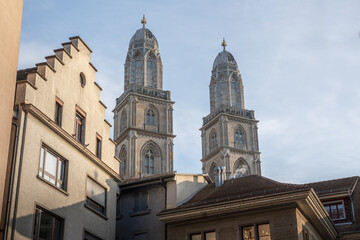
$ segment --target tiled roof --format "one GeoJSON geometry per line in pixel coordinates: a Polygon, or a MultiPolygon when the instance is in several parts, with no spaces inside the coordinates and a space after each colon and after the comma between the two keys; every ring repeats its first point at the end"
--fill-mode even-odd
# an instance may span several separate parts
{"type": "Polygon", "coordinates": [[[214,183],[208,185],[201,190],[192,198],[187,202],[180,206],[179,208],[183,208],[200,205],[204,205],[217,202],[222,202],[239,199],[243,199],[256,196],[262,196],[299,190],[306,189],[311,189],[306,185],[281,183],[268,178],[256,175],[252,175],[244,177],[226,180],[222,186],[216,188],[214,183]]]}
{"type": "Polygon", "coordinates": [[[151,175],[146,177],[138,178],[130,178],[126,179],[118,184],[120,185],[118,186],[122,186],[130,184],[134,184],[151,181],[154,180],[162,178],[174,177],[176,173],[176,171],[172,172],[168,172],[160,174],[151,175]]]}
{"type": "Polygon", "coordinates": [[[310,186],[310,187],[314,188],[315,191],[319,196],[327,194],[336,193],[347,191],[349,191],[350,194],[353,189],[359,177],[356,176],[352,177],[344,178],[331,180],[309,183],[305,184],[310,186]]]}

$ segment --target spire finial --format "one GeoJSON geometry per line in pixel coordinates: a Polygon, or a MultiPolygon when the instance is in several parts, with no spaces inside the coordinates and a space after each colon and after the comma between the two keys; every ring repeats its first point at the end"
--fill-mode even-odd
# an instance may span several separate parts
{"type": "Polygon", "coordinates": [[[222,44],[223,47],[224,52],[226,49],[227,44],[224,38],[223,39],[221,46],[222,44]]]}
{"type": "Polygon", "coordinates": [[[142,18],[141,22],[143,25],[143,27],[144,29],[147,22],[146,17],[145,19],[145,14],[143,14],[143,18],[142,18]]]}

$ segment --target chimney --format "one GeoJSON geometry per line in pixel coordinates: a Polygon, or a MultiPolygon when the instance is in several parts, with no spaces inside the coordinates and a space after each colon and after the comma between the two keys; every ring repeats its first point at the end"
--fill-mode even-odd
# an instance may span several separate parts
{"type": "Polygon", "coordinates": [[[225,179],[226,171],[225,167],[221,166],[217,166],[219,167],[215,167],[214,171],[215,175],[215,187],[219,187],[224,184],[225,179]]]}

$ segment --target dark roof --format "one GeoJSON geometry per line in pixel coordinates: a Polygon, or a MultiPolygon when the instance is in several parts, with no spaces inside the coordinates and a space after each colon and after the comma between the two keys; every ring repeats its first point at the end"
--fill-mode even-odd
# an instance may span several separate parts
{"type": "Polygon", "coordinates": [[[17,79],[15,80],[19,81],[22,80],[26,80],[27,78],[27,74],[30,73],[35,72],[37,71],[37,67],[33,67],[35,68],[30,68],[18,70],[17,73],[17,79]]]}
{"type": "Polygon", "coordinates": [[[324,181],[318,182],[309,183],[305,184],[308,185],[313,188],[314,188],[315,191],[319,196],[327,194],[343,192],[347,192],[351,193],[355,186],[358,180],[358,176],[353,176],[355,177],[350,177],[338,179],[324,181]]]}
{"type": "Polygon", "coordinates": [[[173,177],[175,176],[176,171],[172,172],[168,172],[160,174],[157,174],[145,177],[139,178],[130,178],[126,179],[123,181],[119,183],[119,186],[129,185],[132,184],[136,184],[145,182],[149,182],[154,180],[159,179],[173,177]]]}
{"type": "Polygon", "coordinates": [[[180,208],[184,208],[199,205],[204,205],[217,202],[230,201],[230,200],[243,199],[256,196],[262,196],[294,191],[306,189],[310,189],[308,185],[292,184],[278,182],[268,178],[256,175],[249,176],[227,180],[225,181],[223,185],[219,187],[215,187],[214,183],[209,184],[201,190],[192,198],[187,202],[180,206],[180,208]]]}

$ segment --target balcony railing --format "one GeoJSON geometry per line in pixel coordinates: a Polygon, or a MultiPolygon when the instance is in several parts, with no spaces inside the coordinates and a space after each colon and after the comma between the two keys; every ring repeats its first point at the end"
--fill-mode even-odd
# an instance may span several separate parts
{"type": "Polygon", "coordinates": [[[255,119],[254,112],[253,110],[249,110],[233,107],[228,106],[224,105],[220,105],[211,112],[210,114],[203,118],[203,125],[207,124],[207,123],[213,119],[218,115],[221,113],[225,113],[236,116],[239,116],[250,119],[255,119]]]}
{"type": "Polygon", "coordinates": [[[166,100],[171,100],[171,95],[170,91],[165,91],[157,89],[134,84],[130,84],[128,87],[128,88],[120,97],[116,99],[116,105],[118,105],[128,94],[132,92],[134,93],[138,93],[166,100]]]}

